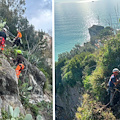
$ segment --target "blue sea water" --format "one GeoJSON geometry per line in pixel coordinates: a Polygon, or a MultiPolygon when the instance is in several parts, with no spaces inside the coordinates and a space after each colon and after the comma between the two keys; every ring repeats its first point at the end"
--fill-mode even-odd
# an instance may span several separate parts
{"type": "Polygon", "coordinates": [[[90,38],[88,28],[95,24],[96,25],[110,26],[114,28],[118,28],[120,23],[119,24],[120,12],[120,0],[78,0],[55,0],[55,5],[54,3],[55,9],[55,61],[59,60],[58,59],[58,54],[60,54],[67,51],[68,52],[76,45],[74,44],[79,44],[81,45],[86,42],[90,40],[90,38]]]}

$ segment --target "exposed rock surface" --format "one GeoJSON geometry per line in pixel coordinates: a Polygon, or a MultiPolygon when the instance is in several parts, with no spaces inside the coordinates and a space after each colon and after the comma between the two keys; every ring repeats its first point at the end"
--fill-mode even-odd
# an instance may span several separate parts
{"type": "MultiPolygon", "coordinates": [[[[18,82],[15,71],[11,66],[7,60],[5,59],[7,59],[4,55],[0,55],[1,59],[0,57],[0,118],[2,118],[1,114],[1,110],[2,108],[6,111],[8,111],[8,107],[10,104],[13,108],[18,107],[19,107],[22,114],[25,115],[27,113],[28,113],[24,108],[20,100],[18,84],[18,82]]],[[[22,72],[23,75],[19,77],[23,78],[21,80],[25,77],[28,76],[29,80],[31,86],[33,86],[33,89],[31,94],[31,98],[29,102],[33,104],[35,104],[42,101],[43,100],[50,102],[51,102],[43,93],[43,87],[46,80],[45,76],[38,68],[34,66],[29,62],[26,59],[25,64],[27,65],[26,68],[27,69],[22,72]]],[[[41,117],[44,118],[44,117],[45,116],[41,117]]]]}
{"type": "Polygon", "coordinates": [[[1,64],[0,69],[0,118],[1,116],[1,108],[3,108],[7,111],[8,111],[8,107],[10,104],[13,108],[18,107],[19,107],[22,114],[25,114],[25,110],[19,99],[18,83],[15,71],[5,59],[1,58],[0,59],[0,64],[1,62],[0,66],[1,64]]]}
{"type": "Polygon", "coordinates": [[[46,78],[42,71],[40,71],[37,67],[33,65],[29,62],[26,60],[25,59],[25,63],[26,69],[24,71],[23,76],[26,76],[27,75],[29,79],[29,83],[32,87],[33,86],[31,97],[30,102],[31,103],[36,104],[34,103],[40,102],[44,100],[45,101],[49,101],[50,102],[49,98],[46,97],[46,95],[44,95],[43,90],[44,85],[46,81],[46,78]]]}
{"type": "Polygon", "coordinates": [[[81,106],[82,102],[82,98],[83,88],[80,87],[80,84],[76,84],[76,85],[75,87],[71,87],[69,86],[66,88],[65,89],[64,93],[61,95],[56,94],[56,103],[55,101],[56,105],[56,120],[73,120],[74,117],[75,119],[75,112],[77,111],[77,107],[80,106],[81,106]]]}
{"type": "Polygon", "coordinates": [[[103,26],[93,25],[93,26],[89,28],[89,33],[91,37],[99,35],[99,32],[105,28],[103,26]]]}
{"type": "Polygon", "coordinates": [[[39,92],[42,92],[43,91],[43,87],[45,82],[46,82],[46,79],[45,76],[42,71],[39,70],[37,67],[31,64],[30,62],[27,61],[27,60],[25,60],[25,66],[26,66],[27,74],[26,75],[29,75],[29,77],[31,79],[31,82],[33,85],[36,85],[37,84],[38,86],[42,88],[39,88],[40,90],[39,92]],[[41,90],[42,89],[42,90],[41,90]]]}
{"type": "Polygon", "coordinates": [[[90,36],[90,40],[91,44],[94,44],[95,42],[98,38],[98,36],[100,33],[104,28],[103,26],[94,25],[88,29],[89,31],[90,36]]]}

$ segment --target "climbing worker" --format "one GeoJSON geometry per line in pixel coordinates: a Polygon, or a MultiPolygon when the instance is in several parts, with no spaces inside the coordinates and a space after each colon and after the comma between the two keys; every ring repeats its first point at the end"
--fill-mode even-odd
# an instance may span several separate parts
{"type": "Polygon", "coordinates": [[[22,51],[21,50],[17,50],[17,56],[16,60],[13,60],[14,64],[15,62],[17,66],[16,69],[15,68],[17,78],[19,79],[20,74],[21,72],[24,68],[25,67],[23,63],[24,62],[24,58],[22,54],[22,51]]]}
{"type": "Polygon", "coordinates": [[[6,35],[7,29],[5,28],[2,29],[4,30],[0,32],[0,45],[1,51],[3,51],[5,46],[6,35]]]}
{"type": "Polygon", "coordinates": [[[113,102],[114,92],[114,88],[119,82],[120,84],[120,80],[117,79],[117,77],[119,73],[120,72],[118,68],[114,68],[112,72],[113,72],[113,73],[110,78],[108,83],[110,95],[110,105],[113,106],[113,102]]]}
{"type": "Polygon", "coordinates": [[[13,46],[16,44],[18,47],[20,45],[20,41],[22,37],[22,36],[21,32],[17,29],[17,36],[15,37],[15,41],[13,42],[13,46]]]}

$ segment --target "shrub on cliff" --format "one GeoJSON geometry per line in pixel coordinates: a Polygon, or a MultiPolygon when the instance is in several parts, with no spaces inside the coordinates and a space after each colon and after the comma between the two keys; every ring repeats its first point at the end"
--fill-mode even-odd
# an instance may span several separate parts
{"type": "Polygon", "coordinates": [[[84,87],[88,90],[89,90],[95,95],[98,100],[103,101],[105,102],[106,100],[105,96],[106,96],[107,92],[106,94],[105,85],[105,78],[109,78],[112,73],[112,69],[118,67],[116,68],[120,68],[120,41],[117,37],[115,38],[111,38],[111,40],[110,40],[105,43],[103,49],[102,47],[99,51],[95,51],[97,52],[93,54],[96,55],[96,60],[97,64],[96,68],[90,75],[86,76],[84,80],[83,79],[84,83],[84,87]]]}
{"type": "Polygon", "coordinates": [[[83,99],[83,103],[81,107],[78,107],[76,114],[76,116],[75,114],[77,120],[116,120],[116,119],[112,112],[108,108],[105,110],[102,109],[102,105],[99,101],[99,103],[97,102],[91,97],[87,94],[84,94],[83,97],[84,101],[83,99]]]}

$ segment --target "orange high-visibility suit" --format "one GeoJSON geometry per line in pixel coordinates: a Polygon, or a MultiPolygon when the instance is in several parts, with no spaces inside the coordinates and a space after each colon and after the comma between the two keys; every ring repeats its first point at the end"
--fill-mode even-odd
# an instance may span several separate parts
{"type": "Polygon", "coordinates": [[[18,32],[17,37],[18,38],[22,38],[22,36],[21,32],[18,32]]]}
{"type": "Polygon", "coordinates": [[[15,68],[17,78],[19,79],[19,77],[22,69],[23,70],[24,69],[24,65],[20,63],[20,64],[17,65],[16,70],[15,68]]]}
{"type": "Polygon", "coordinates": [[[17,62],[16,66],[17,64],[16,70],[15,68],[17,78],[19,79],[19,78],[21,71],[25,68],[24,64],[23,66],[24,58],[22,54],[17,53],[17,58],[14,60],[13,61],[15,64],[17,62]]]}
{"type": "Polygon", "coordinates": [[[15,38],[15,42],[14,40],[13,46],[16,44],[18,47],[20,44],[20,40],[22,37],[21,31],[20,33],[19,30],[16,37],[15,38]]]}

